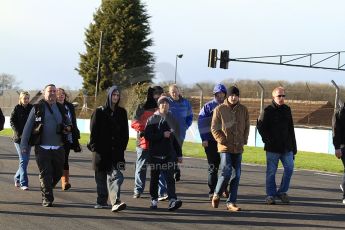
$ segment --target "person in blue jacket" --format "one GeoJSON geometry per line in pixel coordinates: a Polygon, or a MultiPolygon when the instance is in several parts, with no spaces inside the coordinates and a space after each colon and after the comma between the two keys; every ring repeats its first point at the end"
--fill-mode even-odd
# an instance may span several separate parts
{"type": "Polygon", "coordinates": [[[210,101],[206,103],[200,111],[198,119],[198,127],[200,135],[202,142],[202,146],[204,147],[207,158],[208,164],[208,179],[209,193],[209,197],[211,200],[217,183],[218,177],[218,170],[220,162],[220,156],[217,149],[217,143],[214,138],[210,130],[213,112],[214,109],[219,105],[223,103],[226,97],[227,92],[226,87],[222,84],[218,84],[214,87],[213,92],[214,98],[210,101]]]}
{"type": "MultiPolygon", "coordinates": [[[[192,107],[190,102],[181,95],[178,86],[175,84],[173,84],[169,86],[169,101],[170,111],[173,115],[174,117],[177,121],[180,128],[179,142],[182,148],[183,144],[186,134],[187,129],[192,125],[193,117],[192,107]]],[[[174,176],[176,181],[179,181],[181,176],[179,167],[177,166],[175,170],[175,172],[174,176]]]]}

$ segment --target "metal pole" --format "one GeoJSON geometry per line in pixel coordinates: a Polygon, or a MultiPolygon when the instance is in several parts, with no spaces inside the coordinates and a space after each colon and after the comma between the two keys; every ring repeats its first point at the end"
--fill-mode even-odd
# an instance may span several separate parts
{"type": "Polygon", "coordinates": [[[331,80],[331,82],[336,89],[335,102],[334,108],[334,112],[336,111],[339,105],[338,106],[339,96],[339,88],[335,82],[336,81],[331,80]]]}
{"type": "Polygon", "coordinates": [[[101,57],[102,45],[102,41],[103,33],[104,32],[100,31],[100,37],[99,48],[98,57],[97,74],[96,82],[95,97],[95,104],[96,102],[96,101],[98,93],[99,84],[100,72],[100,61],[101,57]]]}
{"type": "Polygon", "coordinates": [[[203,90],[201,86],[199,86],[201,85],[197,83],[196,85],[200,90],[200,111],[202,109],[203,105],[203,90]]]}
{"type": "Polygon", "coordinates": [[[178,55],[176,55],[175,69],[174,83],[175,84],[176,84],[176,80],[177,70],[177,63],[178,55]]]}

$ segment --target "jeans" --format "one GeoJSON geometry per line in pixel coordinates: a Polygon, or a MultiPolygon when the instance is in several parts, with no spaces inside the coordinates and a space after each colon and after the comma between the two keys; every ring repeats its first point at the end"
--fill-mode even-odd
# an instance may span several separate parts
{"type": "Polygon", "coordinates": [[[39,176],[43,201],[48,202],[54,202],[53,190],[53,186],[54,188],[58,182],[63,174],[63,169],[65,157],[64,148],[62,147],[56,150],[52,149],[47,150],[40,147],[36,145],[35,150],[36,161],[39,169],[39,176]]]}
{"type": "Polygon", "coordinates": [[[344,167],[344,171],[342,184],[343,190],[344,188],[343,195],[343,199],[345,199],[345,151],[342,155],[341,159],[344,167]]]}
{"type": "Polygon", "coordinates": [[[134,193],[137,194],[141,194],[144,192],[146,179],[147,168],[149,157],[149,151],[138,147],[136,148],[137,154],[136,166],[135,173],[135,182],[134,193]]]}
{"type": "Polygon", "coordinates": [[[116,204],[120,199],[121,186],[124,180],[124,179],[123,175],[121,171],[114,168],[108,172],[102,171],[95,171],[95,178],[97,189],[97,204],[104,205],[106,205],[109,197],[110,201],[112,205],[116,204]]]}
{"type": "Polygon", "coordinates": [[[166,159],[162,159],[152,158],[150,164],[151,168],[151,172],[150,191],[151,199],[154,200],[158,199],[158,187],[160,174],[165,176],[166,185],[167,189],[168,199],[176,199],[176,197],[174,173],[176,163],[172,161],[167,161],[166,159]]]}
{"type": "Polygon", "coordinates": [[[220,161],[220,156],[217,149],[217,142],[212,140],[208,141],[208,146],[204,148],[207,157],[208,165],[208,180],[209,194],[213,194],[218,180],[218,172],[220,161]]]}
{"type": "Polygon", "coordinates": [[[17,153],[19,157],[19,167],[14,177],[15,182],[19,182],[21,187],[24,186],[28,186],[28,180],[27,169],[30,157],[31,148],[29,148],[26,154],[22,154],[20,147],[20,144],[16,143],[14,143],[17,153]]]}
{"type": "MultiPolygon", "coordinates": [[[[141,194],[144,192],[146,180],[147,170],[150,159],[149,155],[149,151],[138,147],[136,148],[137,154],[136,166],[135,175],[135,182],[134,193],[137,194],[141,194]]],[[[165,180],[165,176],[162,174],[165,172],[161,172],[160,176],[159,177],[159,195],[162,196],[167,193],[166,183],[165,180]]]]}
{"type": "Polygon", "coordinates": [[[287,193],[287,192],[289,188],[291,178],[293,173],[294,165],[293,157],[293,153],[291,150],[290,152],[282,153],[266,152],[267,167],[266,174],[266,192],[267,196],[279,196],[280,194],[287,193]],[[284,171],[279,189],[277,190],[276,180],[275,179],[279,161],[280,159],[284,168],[284,171]]]}
{"type": "Polygon", "coordinates": [[[226,202],[226,204],[231,203],[235,204],[237,200],[237,195],[238,189],[241,173],[241,169],[242,153],[220,153],[220,166],[219,168],[221,171],[219,175],[217,184],[214,193],[218,195],[219,196],[224,192],[232,176],[233,169],[234,169],[235,175],[231,181],[230,184],[230,193],[229,197],[226,202]]]}

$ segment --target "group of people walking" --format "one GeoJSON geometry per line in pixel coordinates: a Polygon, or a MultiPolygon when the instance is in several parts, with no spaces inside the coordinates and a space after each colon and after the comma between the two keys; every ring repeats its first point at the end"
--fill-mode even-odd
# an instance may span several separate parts
{"type": "MultiPolygon", "coordinates": [[[[77,125],[74,107],[69,101],[65,90],[49,83],[44,89],[43,99],[33,106],[29,102],[30,96],[28,92],[20,92],[19,102],[11,114],[10,123],[14,133],[14,144],[19,157],[19,166],[14,178],[14,184],[22,190],[29,190],[27,170],[31,150],[31,146],[35,146],[35,156],[38,167],[43,207],[52,207],[54,199],[53,190],[61,179],[61,190],[71,189],[68,160],[70,151],[81,152],[79,141],[80,135],[77,125]]],[[[159,201],[168,199],[168,211],[174,211],[182,206],[182,201],[177,198],[175,182],[180,181],[181,173],[179,166],[183,161],[182,147],[187,131],[193,120],[193,114],[190,102],[181,95],[177,85],[170,85],[167,96],[161,86],[148,87],[146,100],[135,112],[130,126],[137,131],[137,154],[133,198],[140,198],[145,188],[146,172],[149,168],[151,175],[149,191],[151,197],[150,208],[156,210],[159,201]]],[[[198,116],[198,128],[208,163],[208,177],[209,197],[213,208],[218,208],[222,196],[226,197],[226,208],[230,211],[240,211],[241,209],[237,204],[237,195],[241,174],[242,155],[248,140],[250,126],[248,109],[240,103],[240,89],[234,85],[227,89],[223,84],[217,84],[213,91],[214,98],[203,106],[198,116]]],[[[90,139],[87,146],[91,152],[96,185],[97,195],[95,209],[107,208],[109,199],[113,212],[124,210],[127,204],[121,200],[121,186],[124,180],[125,159],[124,155],[129,139],[128,118],[126,110],[120,106],[121,92],[116,85],[109,89],[105,105],[94,110],[90,122],[90,139]]],[[[264,109],[257,121],[257,128],[265,145],[267,167],[266,172],[266,203],[270,205],[279,200],[284,203],[290,203],[288,192],[293,171],[297,148],[291,109],[285,103],[285,88],[277,87],[272,92],[272,103],[264,109]],[[275,179],[279,161],[281,161],[285,171],[278,187],[275,179]]],[[[345,167],[345,108],[343,107],[333,115],[333,140],[336,156],[341,159],[345,167]]],[[[345,171],[341,189],[345,188],[345,171]]],[[[343,192],[343,203],[345,203],[345,192],[343,192]]]]}

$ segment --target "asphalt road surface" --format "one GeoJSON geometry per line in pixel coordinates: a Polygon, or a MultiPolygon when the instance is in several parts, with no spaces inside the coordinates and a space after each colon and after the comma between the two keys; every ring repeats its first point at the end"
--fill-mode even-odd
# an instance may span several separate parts
{"type": "MultiPolygon", "coordinates": [[[[182,168],[182,180],[176,184],[177,195],[183,202],[183,206],[175,212],[168,212],[168,201],[159,202],[157,210],[149,210],[150,200],[148,192],[149,183],[146,184],[145,192],[142,198],[133,199],[133,184],[135,153],[126,152],[127,167],[124,173],[125,179],[122,189],[121,200],[127,202],[127,209],[116,214],[107,209],[93,209],[96,198],[95,183],[91,166],[91,154],[85,147],[82,153],[70,153],[70,171],[72,188],[68,191],[61,191],[60,184],[54,191],[55,200],[54,207],[48,208],[42,207],[38,176],[38,170],[32,152],[28,170],[30,191],[23,191],[14,187],[13,177],[18,165],[18,158],[11,140],[7,137],[0,137],[0,229],[24,229],[28,230],[47,229],[151,229],[231,229],[345,229],[345,206],[341,202],[341,193],[339,186],[342,176],[338,174],[331,174],[308,171],[295,171],[291,183],[289,194],[292,202],[288,205],[279,204],[269,206],[264,203],[265,193],[265,167],[249,165],[243,165],[238,197],[238,205],[244,210],[237,213],[227,211],[225,207],[225,199],[222,198],[218,209],[213,209],[208,199],[207,174],[207,164],[205,160],[199,159],[185,159],[182,168]]],[[[278,172],[278,180],[280,181],[281,171],[278,172]]]]}

